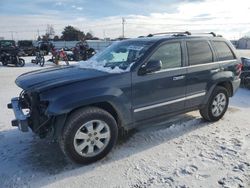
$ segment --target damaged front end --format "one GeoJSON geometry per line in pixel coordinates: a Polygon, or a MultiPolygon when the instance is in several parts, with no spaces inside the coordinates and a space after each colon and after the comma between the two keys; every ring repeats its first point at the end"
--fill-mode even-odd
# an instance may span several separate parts
{"type": "Polygon", "coordinates": [[[35,92],[28,92],[22,91],[19,97],[13,98],[12,97],[11,103],[7,105],[9,109],[13,109],[16,119],[12,121],[12,126],[17,126],[22,132],[26,132],[28,131],[28,127],[30,127],[33,132],[37,134],[42,138],[46,136],[48,132],[51,132],[51,125],[54,119],[54,117],[53,116],[49,116],[45,113],[49,103],[46,101],[40,101],[39,96],[39,94],[35,92]]]}

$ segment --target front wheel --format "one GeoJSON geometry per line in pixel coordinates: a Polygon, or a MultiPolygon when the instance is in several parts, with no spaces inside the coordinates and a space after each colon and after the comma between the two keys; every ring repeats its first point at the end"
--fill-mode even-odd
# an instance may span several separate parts
{"type": "Polygon", "coordinates": [[[43,67],[45,63],[45,58],[44,57],[40,57],[39,62],[41,67],[43,67]]]}
{"type": "Polygon", "coordinates": [[[19,59],[16,65],[16,66],[21,67],[23,67],[25,64],[25,60],[20,58],[19,59]]]}
{"type": "Polygon", "coordinates": [[[200,113],[202,117],[206,120],[211,122],[216,121],[217,121],[222,118],[227,110],[229,101],[228,91],[224,87],[216,86],[208,102],[204,108],[200,109],[200,113]]]}
{"type": "Polygon", "coordinates": [[[77,163],[84,164],[88,164],[96,161],[101,159],[107,155],[111,150],[114,146],[116,142],[118,134],[118,129],[117,124],[113,116],[106,111],[99,108],[94,107],[90,107],[81,109],[72,114],[67,121],[65,127],[59,140],[60,146],[65,154],[67,156],[73,161],[77,163]]]}

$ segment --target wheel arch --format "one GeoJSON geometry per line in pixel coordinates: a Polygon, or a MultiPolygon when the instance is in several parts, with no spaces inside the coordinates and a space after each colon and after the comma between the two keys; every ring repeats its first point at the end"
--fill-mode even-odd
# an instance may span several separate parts
{"type": "Polygon", "coordinates": [[[230,80],[222,80],[218,82],[213,84],[207,91],[205,98],[199,108],[205,107],[203,106],[206,105],[208,101],[209,100],[211,95],[213,91],[217,86],[224,87],[228,92],[229,97],[232,97],[233,95],[233,88],[232,84],[230,80]]]}
{"type": "Polygon", "coordinates": [[[79,110],[83,108],[92,107],[97,107],[102,109],[108,112],[113,116],[117,123],[117,124],[121,124],[122,120],[122,119],[119,114],[117,109],[109,102],[108,101],[104,101],[102,102],[98,102],[85,105],[80,106],[72,110],[68,113],[68,117],[69,116],[79,110]]]}
{"type": "Polygon", "coordinates": [[[74,109],[72,109],[69,113],[57,116],[58,117],[55,117],[56,120],[54,126],[55,132],[54,137],[55,135],[55,138],[61,137],[60,136],[64,128],[67,121],[71,115],[80,110],[84,108],[92,107],[96,107],[106,111],[111,114],[114,118],[118,126],[119,132],[122,131],[123,133],[123,131],[128,129],[125,125],[125,123],[122,117],[121,118],[121,114],[117,108],[110,102],[106,101],[101,101],[103,102],[98,102],[80,106],[74,109]]]}
{"type": "Polygon", "coordinates": [[[228,92],[230,98],[231,97],[233,96],[233,87],[231,82],[229,81],[221,81],[223,82],[219,82],[216,86],[224,87],[228,92]]]}

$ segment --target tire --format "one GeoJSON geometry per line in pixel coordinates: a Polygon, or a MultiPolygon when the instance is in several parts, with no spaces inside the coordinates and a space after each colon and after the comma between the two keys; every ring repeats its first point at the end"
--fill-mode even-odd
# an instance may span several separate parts
{"type": "Polygon", "coordinates": [[[7,66],[9,64],[7,62],[3,61],[2,64],[3,66],[7,66]]]}
{"type": "Polygon", "coordinates": [[[101,159],[105,157],[111,150],[114,146],[117,140],[118,134],[118,127],[116,122],[112,115],[106,111],[96,107],[89,107],[78,110],[70,115],[61,134],[59,141],[60,146],[65,155],[72,161],[76,163],[83,164],[87,164],[92,163],[101,159]]]}
{"type": "Polygon", "coordinates": [[[40,66],[43,67],[45,63],[45,59],[46,58],[42,57],[40,59],[40,66]]]}
{"type": "Polygon", "coordinates": [[[229,97],[227,89],[223,87],[217,86],[216,86],[210,97],[208,102],[204,108],[200,109],[200,113],[203,118],[207,121],[212,122],[220,120],[224,115],[227,110],[229,101],[229,97]],[[220,102],[217,102],[218,101],[220,102]]]}
{"type": "Polygon", "coordinates": [[[69,62],[67,56],[66,57],[65,55],[64,60],[67,66],[69,66],[69,62]]]}
{"type": "Polygon", "coordinates": [[[60,64],[59,63],[59,60],[56,58],[58,57],[52,56],[52,62],[56,65],[60,64]]]}
{"type": "Polygon", "coordinates": [[[55,57],[53,55],[51,58],[51,60],[55,65],[55,57]]]}
{"type": "Polygon", "coordinates": [[[26,64],[25,63],[24,59],[19,58],[19,62],[15,65],[18,67],[22,67],[26,64]]]}

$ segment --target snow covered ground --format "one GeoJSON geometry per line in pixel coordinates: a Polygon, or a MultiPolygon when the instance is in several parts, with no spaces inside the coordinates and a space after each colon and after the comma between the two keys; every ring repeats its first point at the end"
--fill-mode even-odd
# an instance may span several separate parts
{"type": "MultiPolygon", "coordinates": [[[[236,95],[230,99],[230,106],[224,118],[218,122],[214,123],[210,123],[204,122],[196,111],[173,118],[159,125],[154,125],[147,127],[141,127],[131,133],[128,138],[120,141],[112,152],[103,160],[87,166],[80,166],[69,163],[64,157],[57,144],[47,140],[41,140],[31,133],[22,133],[15,128],[11,127],[10,122],[14,116],[12,111],[5,107],[12,97],[17,96],[21,90],[14,83],[15,78],[22,73],[33,70],[40,69],[39,66],[27,63],[26,67],[21,68],[0,66],[0,187],[110,187],[129,187],[133,188],[156,187],[176,187],[180,188],[193,187],[250,187],[250,90],[243,89],[239,89],[236,95]]],[[[51,62],[45,66],[53,66],[51,62]]],[[[29,62],[31,58],[24,58],[29,62]]]]}

